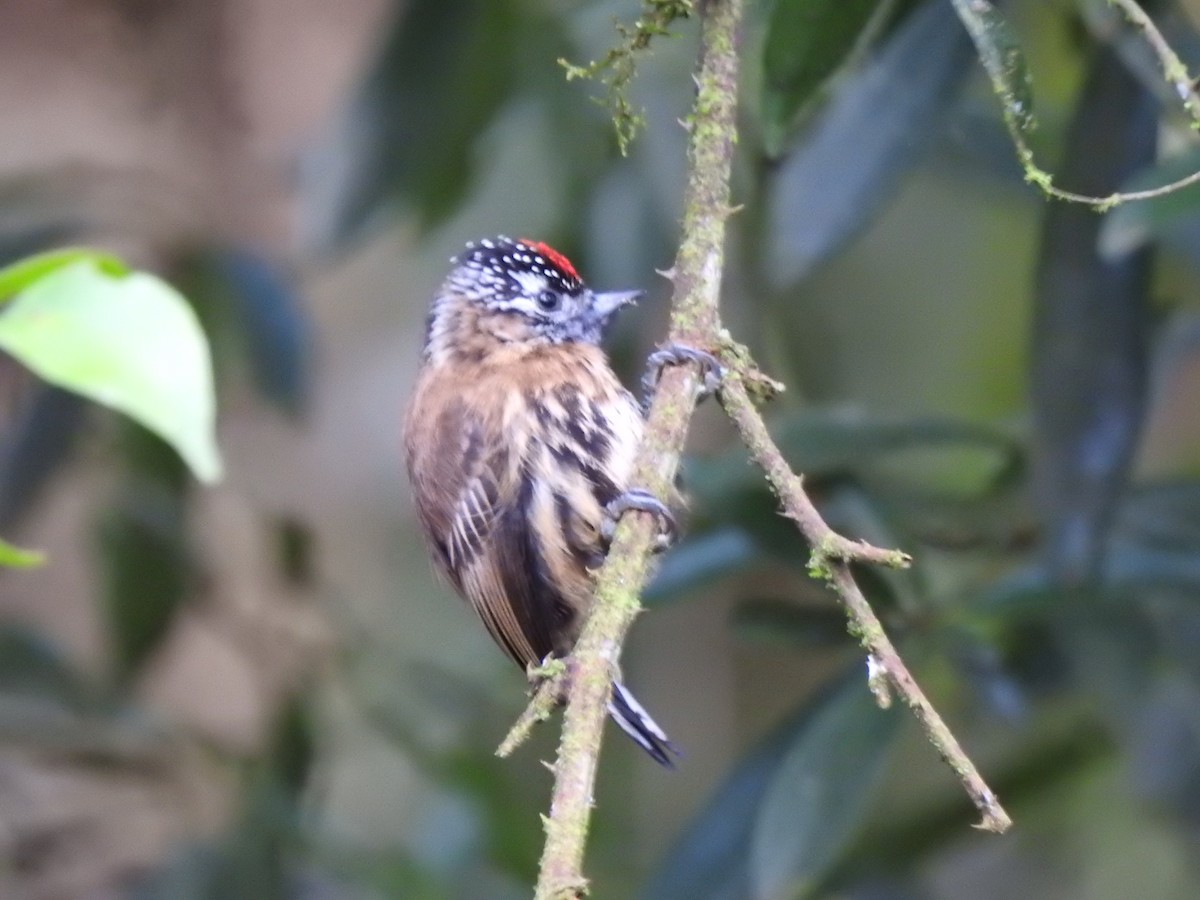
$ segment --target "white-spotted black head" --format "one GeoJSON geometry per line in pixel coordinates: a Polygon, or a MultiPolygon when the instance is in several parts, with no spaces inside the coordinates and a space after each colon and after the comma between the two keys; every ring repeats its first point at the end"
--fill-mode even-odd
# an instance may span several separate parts
{"type": "Polygon", "coordinates": [[[426,352],[437,357],[438,345],[451,341],[468,342],[473,333],[501,343],[558,344],[574,342],[598,344],[609,321],[618,310],[640,298],[642,291],[597,293],[588,288],[567,258],[544,243],[499,237],[471,243],[453,261],[454,265],[431,311],[426,352]]]}

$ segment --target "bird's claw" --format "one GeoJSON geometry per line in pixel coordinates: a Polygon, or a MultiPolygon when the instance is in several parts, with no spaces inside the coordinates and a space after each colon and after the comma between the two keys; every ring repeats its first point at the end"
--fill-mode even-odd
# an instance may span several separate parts
{"type": "Polygon", "coordinates": [[[705,350],[678,343],[672,343],[651,353],[647,359],[647,370],[642,380],[643,396],[643,405],[648,406],[665,367],[671,365],[694,363],[700,367],[702,378],[702,387],[698,402],[714,394],[719,388],[727,372],[715,355],[705,350]]]}
{"type": "Polygon", "coordinates": [[[640,488],[633,488],[618,496],[605,507],[605,515],[601,529],[602,536],[606,542],[611,541],[618,521],[623,513],[632,510],[641,511],[655,515],[659,523],[659,531],[655,540],[655,551],[663,551],[673,545],[678,535],[678,527],[675,517],[665,504],[648,491],[640,488]]]}

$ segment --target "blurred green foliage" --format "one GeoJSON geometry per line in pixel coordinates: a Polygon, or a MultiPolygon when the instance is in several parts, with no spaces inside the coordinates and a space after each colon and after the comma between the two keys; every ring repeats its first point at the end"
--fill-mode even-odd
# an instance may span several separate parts
{"type": "MultiPolygon", "coordinates": [[[[646,597],[651,622],[721,599],[728,607],[733,687],[712,699],[714,722],[687,723],[733,755],[724,778],[685,804],[692,819],[667,836],[647,783],[641,760],[606,751],[589,867],[598,897],[776,900],[804,897],[1067,897],[1190,897],[1200,876],[1193,838],[1200,811],[1200,411],[1176,401],[1194,364],[1200,197],[1194,189],[1106,214],[1046,202],[1025,182],[1003,123],[1006,115],[1027,126],[1037,94],[1039,127],[1027,137],[1063,187],[1099,194],[1162,183],[1196,167],[1196,141],[1135,35],[1091,0],[962,5],[980,16],[969,33],[951,3],[778,1],[753,4],[743,46],[746,73],[725,312],[730,327],[790,389],[769,413],[773,433],[835,529],[913,554],[910,572],[859,570],[860,581],[922,683],[1012,812],[1017,830],[1003,839],[973,832],[971,807],[902,710],[878,711],[831,596],[806,578],[807,551],[745,454],[699,416],[703,452],[685,465],[692,505],[687,538],[664,559],[646,597]],[[1151,454],[1149,439],[1176,443],[1151,454]]],[[[642,277],[669,264],[679,202],[694,23],[682,23],[641,62],[633,100],[648,110],[648,128],[623,160],[587,82],[567,84],[555,60],[602,58],[624,4],[397,3],[360,80],[299,166],[299,231],[319,268],[400,222],[438,252],[478,233],[537,229],[599,282],[642,277]]],[[[526,896],[537,862],[553,725],[509,762],[491,755],[518,705],[519,677],[498,689],[421,632],[408,641],[436,646],[418,660],[334,604],[334,662],[280,695],[261,749],[237,753],[185,735],[238,786],[224,832],[196,837],[124,883],[139,898],[370,897],[504,899],[526,896]],[[400,758],[407,794],[391,823],[404,834],[349,829],[324,780],[349,718],[400,758]]],[[[0,733],[59,747],[68,735],[110,763],[116,739],[154,742],[130,687],[205,592],[214,565],[187,526],[203,494],[165,443],[178,429],[105,426],[52,389],[34,385],[0,442],[0,529],[19,527],[88,437],[108,427],[103,464],[114,490],[97,519],[97,572],[111,659],[103,677],[81,670],[63,649],[22,624],[0,629],[0,733]]],[[[171,271],[212,341],[221,398],[253,396],[300,423],[323,377],[313,358],[324,337],[305,304],[295,262],[211,234],[170,251],[171,271]]],[[[298,591],[319,585],[309,524],[272,511],[270,571],[298,591]]],[[[59,291],[112,290],[126,275],[58,259],[59,291]]],[[[1200,44],[1185,4],[1154,4],[1168,39],[1184,51],[1200,44]]],[[[631,375],[654,336],[621,322],[612,353],[631,375]]],[[[127,331],[128,355],[165,350],[165,322],[148,318],[127,331]]],[[[670,682],[652,692],[694,710],[694,685],[670,682]]],[[[210,474],[216,457],[194,442],[184,456],[210,474]]],[[[696,654],[686,630],[663,654],[696,654]]],[[[30,250],[28,233],[3,234],[1,246],[30,250]]],[[[140,277],[139,289],[163,295],[166,283],[140,277]]]]}

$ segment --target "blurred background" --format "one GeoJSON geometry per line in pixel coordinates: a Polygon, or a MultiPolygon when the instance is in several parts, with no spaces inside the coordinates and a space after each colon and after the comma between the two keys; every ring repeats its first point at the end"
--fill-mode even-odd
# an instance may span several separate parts
{"type": "MultiPolygon", "coordinates": [[[[677,242],[697,23],[679,22],[640,59],[633,93],[647,126],[622,158],[597,83],[566,82],[556,59],[597,59],[639,13],[634,2],[510,0],[5,0],[0,22],[0,263],[65,243],[102,246],[167,277],[193,301],[215,348],[226,482],[202,490],[158,438],[0,361],[0,535],[50,554],[43,569],[0,572],[0,896],[19,898],[525,898],[535,877],[557,722],[505,762],[492,753],[523,704],[525,684],[463,604],[432,577],[402,476],[399,424],[418,360],[426,304],[465,241],[501,233],[543,239],[565,251],[596,288],[648,287],[650,296],[614,329],[611,354],[631,386],[666,325],[668,268],[677,242]]],[[[661,771],[619,736],[606,742],[588,863],[596,897],[719,900],[796,898],[1186,898],[1200,882],[1200,195],[1193,189],[1105,214],[1047,202],[1023,178],[971,41],[947,0],[751,0],[744,36],[742,110],[723,312],[730,329],[788,389],[768,410],[775,435],[836,528],[915,555],[910,572],[861,571],[861,581],[918,677],[1016,819],[1008,836],[980,834],[967,798],[904,710],[873,707],[860,654],[831,595],[805,574],[808,553],[736,446],[715,402],[699,410],[685,473],[693,499],[688,538],[664,559],[624,658],[625,678],[685,752],[677,771],[661,771]]],[[[1200,168],[1200,149],[1145,45],[1102,0],[1013,0],[1001,6],[1029,60],[1040,124],[1029,140],[1060,186],[1097,194],[1159,183],[1200,168]]],[[[1200,61],[1200,6],[1185,0],[1147,4],[1184,60],[1200,61]]]]}

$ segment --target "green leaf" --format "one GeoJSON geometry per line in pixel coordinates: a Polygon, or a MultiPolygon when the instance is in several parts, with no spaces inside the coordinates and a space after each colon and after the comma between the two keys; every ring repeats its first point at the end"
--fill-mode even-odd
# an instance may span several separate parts
{"type": "Polygon", "coordinates": [[[1006,120],[1011,127],[1020,132],[1030,132],[1036,125],[1033,109],[1032,87],[1024,54],[1012,30],[1001,15],[988,0],[951,0],[958,14],[975,44],[981,61],[1002,104],[1006,120]]]}
{"type": "Polygon", "coordinates": [[[20,548],[0,539],[0,566],[12,568],[30,568],[42,565],[45,560],[45,555],[39,551],[20,548]]]}
{"type": "Polygon", "coordinates": [[[126,414],[172,445],[200,480],[214,483],[221,475],[221,464],[215,442],[215,402],[212,370],[208,344],[189,304],[169,285],[149,273],[117,273],[101,259],[85,256],[47,270],[35,281],[11,275],[11,283],[23,282],[27,286],[0,311],[0,346],[45,380],[126,414]]]}
{"type": "MultiPolygon", "coordinates": [[[[1153,240],[1172,237],[1183,228],[1185,238],[1194,238],[1196,215],[1200,210],[1200,182],[1151,199],[1121,204],[1104,217],[1099,239],[1100,252],[1107,260],[1117,259],[1153,240]]],[[[1120,187],[1122,192],[1135,192],[1164,186],[1200,170],[1200,152],[1195,150],[1171,157],[1138,173],[1120,187]]]]}
{"type": "Polygon", "coordinates": [[[0,302],[7,300],[29,287],[42,278],[57,270],[76,262],[91,261],[103,271],[114,276],[128,273],[128,267],[119,259],[109,254],[85,248],[63,248],[33,255],[0,269],[0,302]]]}
{"type": "Polygon", "coordinates": [[[769,156],[779,156],[787,135],[805,107],[810,105],[829,78],[847,62],[872,18],[890,11],[889,4],[871,0],[777,0],[771,12],[764,48],[763,118],[764,140],[769,156]]]}
{"type": "Polygon", "coordinates": [[[885,770],[885,763],[904,714],[899,709],[879,710],[866,686],[865,671],[852,672],[837,689],[828,694],[786,754],[767,789],[757,815],[750,850],[750,879],[753,897],[763,900],[794,896],[817,887],[843,854],[863,824],[871,799],[885,770]]]}

